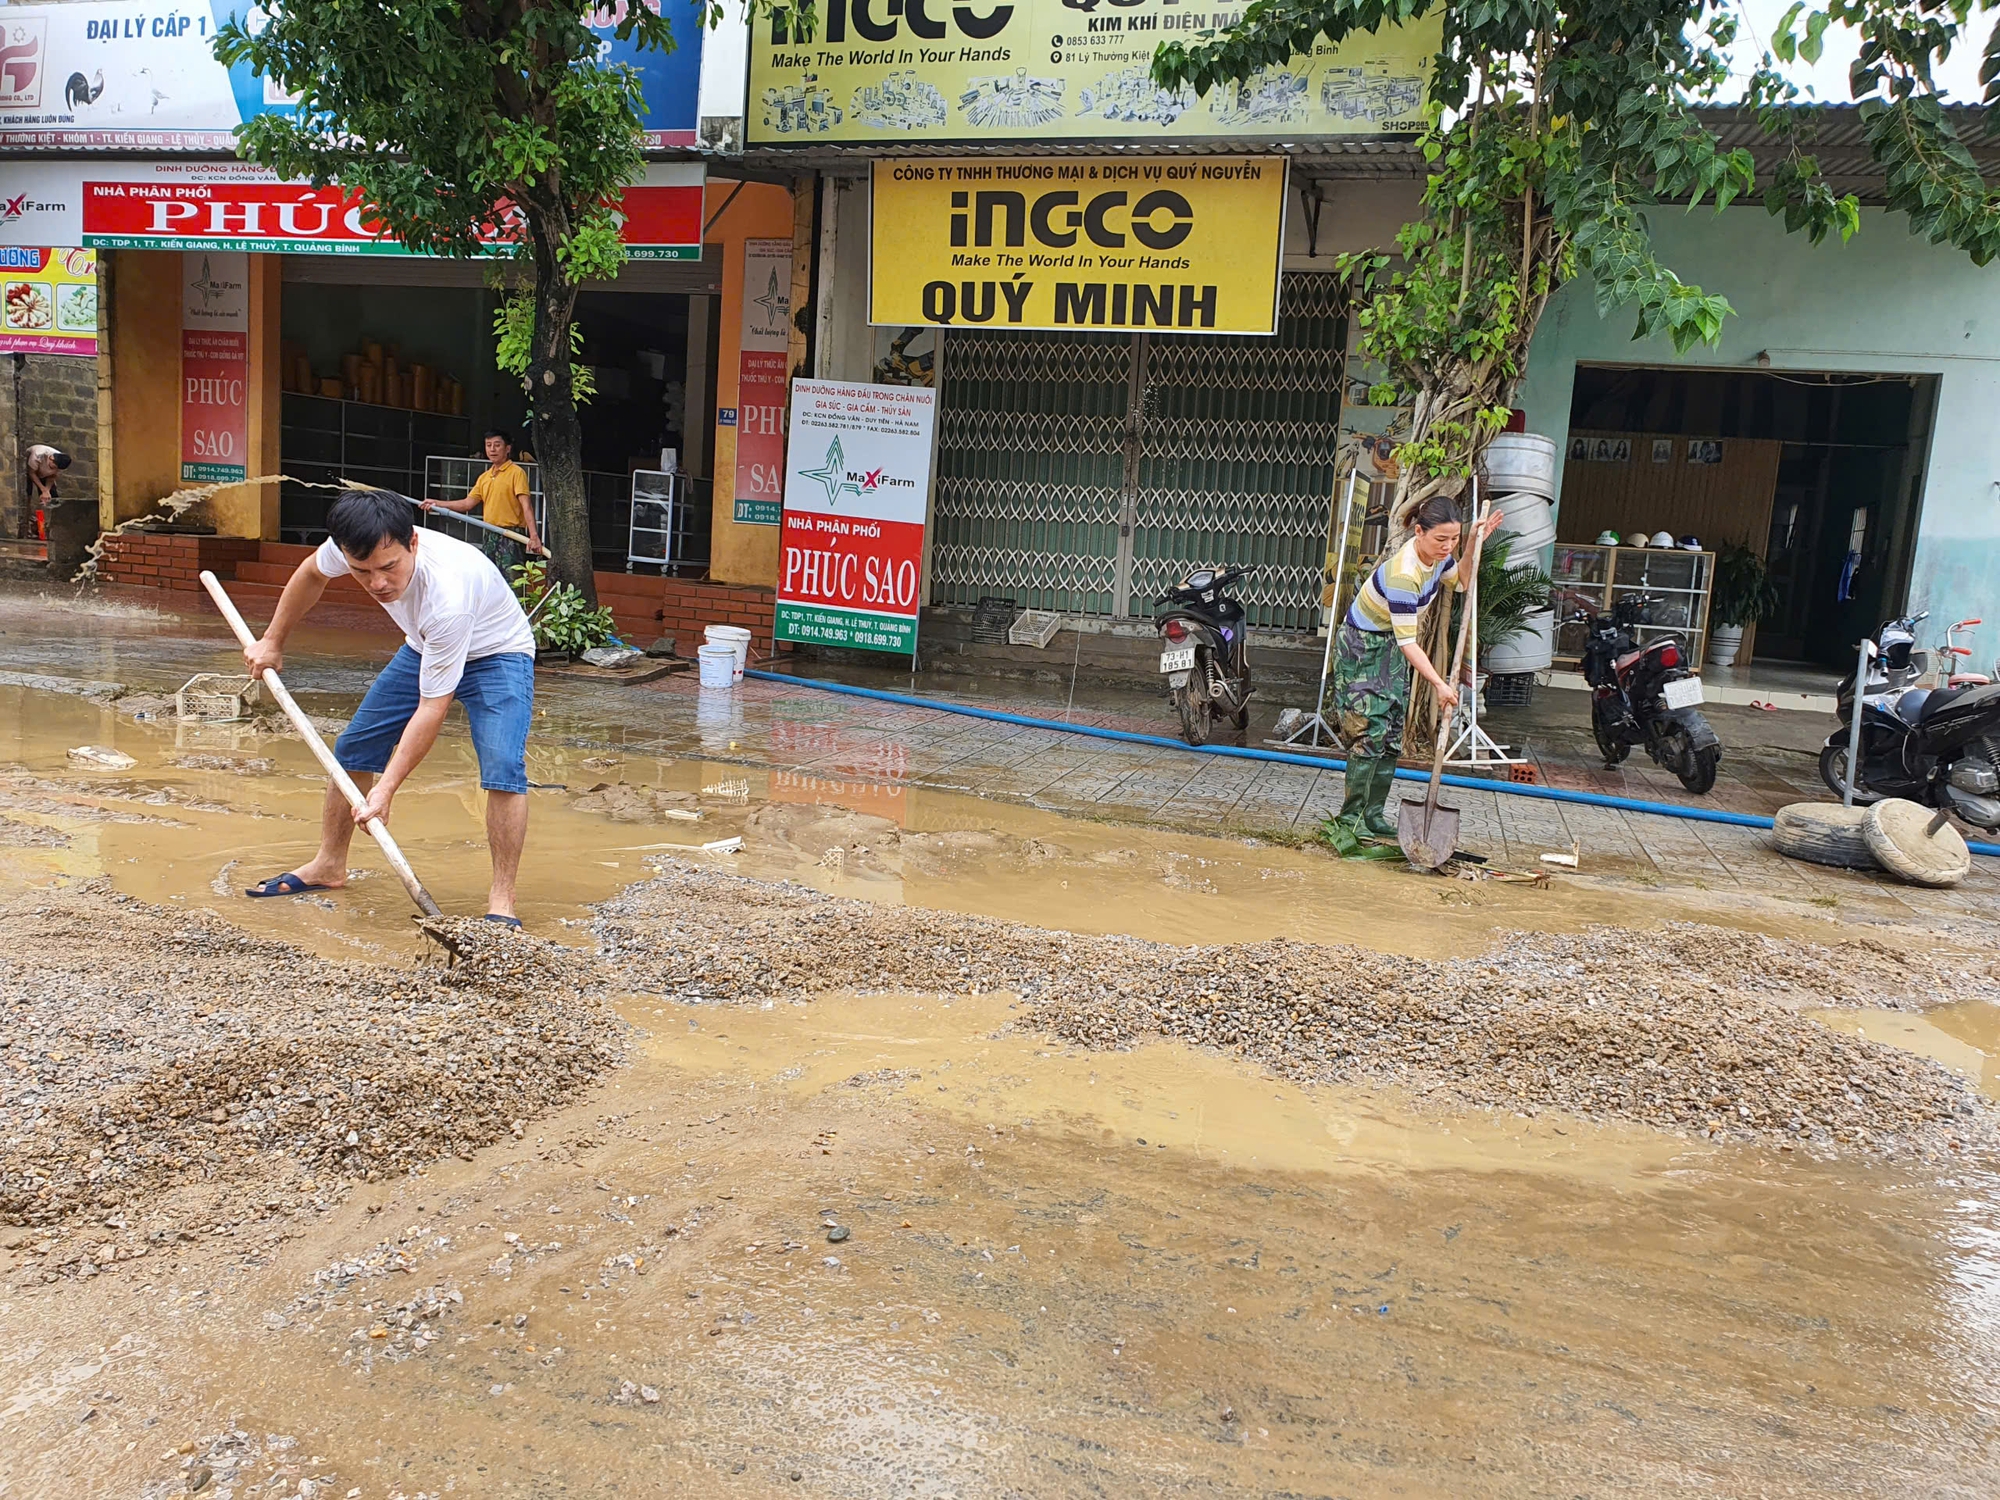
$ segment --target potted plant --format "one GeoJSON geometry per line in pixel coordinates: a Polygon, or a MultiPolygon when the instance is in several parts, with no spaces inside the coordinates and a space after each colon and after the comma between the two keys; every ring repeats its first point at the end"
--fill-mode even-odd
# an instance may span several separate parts
{"type": "Polygon", "coordinates": [[[1710,610],[1710,630],[1707,663],[1720,667],[1733,666],[1740,648],[1744,629],[1772,617],[1780,602],[1775,584],[1771,581],[1765,560],[1745,545],[1736,542],[1721,550],[1717,556],[1710,610]]]}
{"type": "Polygon", "coordinates": [[[531,562],[516,567],[511,586],[531,617],[538,659],[553,657],[574,661],[585,651],[611,640],[614,630],[613,612],[607,607],[591,608],[580,591],[566,584],[549,584],[543,563],[531,562]]]}
{"type": "MultiPolygon", "coordinates": [[[[1532,563],[1514,564],[1509,560],[1514,537],[1502,533],[1482,553],[1478,584],[1478,640],[1482,664],[1487,656],[1523,634],[1536,618],[1551,607],[1552,582],[1549,576],[1532,563]]],[[[1454,595],[1453,631],[1457,630],[1465,595],[1454,595]]]]}

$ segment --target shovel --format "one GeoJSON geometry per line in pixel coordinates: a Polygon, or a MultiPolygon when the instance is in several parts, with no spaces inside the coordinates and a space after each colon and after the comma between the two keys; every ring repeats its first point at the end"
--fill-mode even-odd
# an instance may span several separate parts
{"type": "MultiPolygon", "coordinates": [[[[1447,752],[1448,722],[1440,703],[1435,737],[1435,749],[1427,793],[1421,805],[1406,800],[1398,803],[1398,842],[1411,864],[1423,870],[1438,870],[1455,852],[1460,826],[1460,810],[1438,804],[1443,763],[1447,752]]],[[[1465,607],[1448,682],[1458,685],[1476,612],[1479,565],[1483,547],[1486,510],[1477,506],[1477,479],[1473,480],[1476,516],[1469,562],[1470,572],[1465,607]]]]}
{"type": "MultiPolygon", "coordinates": [[[[341,766],[274,670],[266,669],[261,678],[304,741],[351,806],[358,808],[365,799],[346,770],[341,766]]],[[[384,855],[414,903],[426,917],[441,918],[441,909],[420,881],[382,820],[372,819],[362,826],[380,846],[384,855]]],[[[243,646],[248,648],[256,639],[213,573],[203,570],[198,578],[243,646]]]]}

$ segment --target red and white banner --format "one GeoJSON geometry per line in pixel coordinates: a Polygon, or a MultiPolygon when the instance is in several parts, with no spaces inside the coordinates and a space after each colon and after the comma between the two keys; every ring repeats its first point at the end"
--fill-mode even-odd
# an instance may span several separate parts
{"type": "Polygon", "coordinates": [[[797,380],[793,385],[775,628],[776,640],[913,653],[921,593],[922,552],[930,482],[936,392],[926,388],[797,380]]]}
{"type": "Polygon", "coordinates": [[[793,242],[789,240],[757,239],[745,241],[737,405],[728,415],[737,428],[733,520],[740,524],[779,525],[783,506],[793,242]]]}
{"type": "MultiPolygon", "coordinates": [[[[358,193],[285,181],[262,169],[236,162],[50,163],[0,162],[0,245],[36,243],[106,249],[165,249],[343,254],[408,254],[407,248],[387,235],[358,193]]],[[[699,163],[653,163],[620,200],[621,234],[633,260],[699,260],[706,169],[699,163]]],[[[493,240],[492,254],[511,254],[511,235],[493,240]]]]}
{"type": "Polygon", "coordinates": [[[186,484],[238,481],[247,478],[249,361],[248,254],[237,252],[188,252],[183,255],[182,318],[181,483],[186,484]]]}

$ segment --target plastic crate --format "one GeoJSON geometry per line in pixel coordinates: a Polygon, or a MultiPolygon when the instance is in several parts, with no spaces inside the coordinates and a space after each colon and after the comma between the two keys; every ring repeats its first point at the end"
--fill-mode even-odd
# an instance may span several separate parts
{"type": "Polygon", "coordinates": [[[261,685],[257,680],[246,676],[205,673],[191,677],[176,694],[176,714],[180,720],[218,723],[238,721],[250,717],[250,708],[261,699],[261,685]]]}
{"type": "Polygon", "coordinates": [[[982,596],[974,608],[970,633],[971,638],[975,643],[992,644],[1005,644],[1008,639],[1008,629],[1018,609],[1017,601],[1010,597],[982,596]]]}
{"type": "Polygon", "coordinates": [[[1488,675],[1485,687],[1485,704],[1490,708],[1526,707],[1531,703],[1537,674],[1527,672],[1506,674],[1497,673],[1488,675]]]}
{"type": "Polygon", "coordinates": [[[1056,612],[1028,610],[1019,615],[1013,622],[1008,633],[1009,644],[1045,648],[1063,626],[1063,616],[1056,612]]]}

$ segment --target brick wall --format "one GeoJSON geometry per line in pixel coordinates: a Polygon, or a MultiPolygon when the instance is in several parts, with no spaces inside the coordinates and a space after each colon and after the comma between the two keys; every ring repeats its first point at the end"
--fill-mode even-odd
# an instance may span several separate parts
{"type": "Polygon", "coordinates": [[[95,360],[68,356],[0,354],[0,464],[4,464],[7,480],[0,492],[0,535],[32,535],[32,488],[26,474],[25,451],[35,443],[48,443],[69,453],[73,463],[56,484],[60,498],[96,501],[98,494],[98,445],[97,368],[95,360]]]}
{"type": "Polygon", "coordinates": [[[702,641],[704,628],[709,625],[733,625],[751,630],[755,655],[770,655],[774,622],[774,595],[772,590],[642,575],[599,573],[596,578],[601,603],[611,607],[620,636],[642,647],[662,635],[674,636],[678,655],[692,658],[702,641]]]}
{"type": "Polygon", "coordinates": [[[224,537],[164,534],[137,531],[114,534],[106,539],[100,577],[110,583],[188,592],[199,592],[198,573],[208,569],[224,580],[233,579],[238,563],[257,559],[259,546],[255,540],[224,537]]]}

